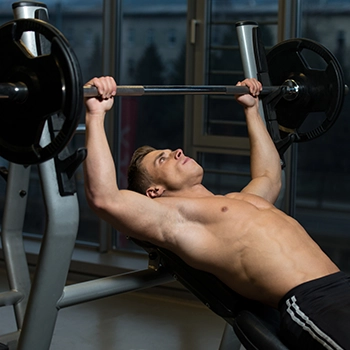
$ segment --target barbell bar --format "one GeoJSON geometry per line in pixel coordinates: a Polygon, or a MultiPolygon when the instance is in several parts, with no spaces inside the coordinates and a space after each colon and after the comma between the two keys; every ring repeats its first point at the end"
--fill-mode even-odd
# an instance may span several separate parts
{"type": "MultiPolygon", "coordinates": [[[[118,86],[116,96],[133,96],[156,95],[238,95],[249,94],[249,88],[245,86],[231,86],[209,85],[147,85],[143,86],[139,85],[133,86],[118,86]]],[[[93,97],[99,95],[95,86],[84,86],[84,97],[93,97]]],[[[270,93],[279,89],[281,87],[275,86],[264,86],[262,89],[261,94],[265,95],[270,93]]]]}
{"type": "MultiPolygon", "coordinates": [[[[117,87],[116,96],[123,96],[166,95],[236,95],[249,94],[249,88],[245,86],[231,86],[209,85],[136,85],[122,85],[117,87]]],[[[30,93],[30,89],[22,82],[18,82],[16,83],[0,83],[0,99],[7,99],[12,100],[17,103],[24,103],[30,93]]],[[[261,93],[262,95],[266,95],[281,89],[283,90],[283,94],[290,100],[297,97],[298,91],[298,86],[291,86],[284,83],[281,87],[275,86],[263,86],[261,93]]],[[[84,97],[96,97],[99,95],[96,87],[91,85],[87,85],[83,87],[84,97]]]]}

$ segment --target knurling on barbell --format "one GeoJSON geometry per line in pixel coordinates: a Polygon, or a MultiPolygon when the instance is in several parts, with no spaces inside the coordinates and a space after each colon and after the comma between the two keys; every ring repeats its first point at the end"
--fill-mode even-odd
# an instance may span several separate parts
{"type": "MultiPolygon", "coordinates": [[[[98,96],[96,87],[83,87],[82,78],[79,64],[74,52],[61,32],[50,24],[36,19],[20,19],[7,23],[0,27],[0,44],[3,49],[0,54],[0,156],[14,163],[30,165],[40,163],[50,159],[59,154],[68,143],[74,134],[83,110],[83,97],[98,96]],[[21,40],[23,32],[33,32],[44,37],[51,46],[50,53],[36,56],[29,51],[21,40]],[[48,145],[41,145],[40,140],[45,121],[51,118],[57,118],[62,126],[48,145]]],[[[341,110],[345,92],[345,87],[342,70],[336,58],[322,45],[306,39],[293,39],[276,45],[267,55],[267,59],[272,86],[263,86],[262,96],[272,93],[281,95],[276,107],[276,112],[282,138],[291,133],[298,134],[297,141],[311,140],[327,131],[336,120],[341,110]],[[307,132],[302,132],[301,129],[308,115],[314,112],[325,112],[325,120],[318,126],[307,132]],[[309,49],[325,62],[326,69],[312,68],[302,53],[309,49]]],[[[218,94],[233,95],[249,93],[248,87],[241,86],[137,86],[118,86],[117,96],[128,96],[187,94],[196,95],[205,94],[218,94]]]]}

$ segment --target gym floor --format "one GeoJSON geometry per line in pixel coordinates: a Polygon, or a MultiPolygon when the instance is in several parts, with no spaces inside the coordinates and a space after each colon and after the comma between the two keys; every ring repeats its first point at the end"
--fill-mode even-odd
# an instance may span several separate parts
{"type": "MultiPolygon", "coordinates": [[[[171,296],[160,293],[157,287],[154,291],[123,294],[78,305],[64,309],[59,312],[50,350],[74,349],[95,350],[186,350],[213,350],[219,348],[225,324],[223,320],[209,310],[200,302],[190,297],[171,296]]],[[[12,306],[0,307],[0,336],[17,330],[12,306]]],[[[0,265],[0,292],[8,290],[6,273],[4,268],[0,265]]]]}

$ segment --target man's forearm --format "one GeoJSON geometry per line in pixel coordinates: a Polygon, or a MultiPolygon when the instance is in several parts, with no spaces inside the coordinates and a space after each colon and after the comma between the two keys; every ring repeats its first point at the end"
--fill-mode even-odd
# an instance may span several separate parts
{"type": "Polygon", "coordinates": [[[279,184],[281,176],[280,158],[262,119],[259,112],[259,102],[258,95],[260,94],[262,87],[260,82],[255,79],[246,79],[243,81],[237,83],[237,86],[248,86],[249,88],[250,94],[236,96],[236,100],[243,106],[246,118],[251,149],[251,173],[252,179],[262,178],[269,181],[264,183],[258,187],[261,188],[270,187],[270,182],[274,188],[275,183],[279,184]]]}
{"type": "Polygon", "coordinates": [[[115,165],[111,154],[104,127],[104,120],[101,118],[95,118],[87,113],[86,118],[86,147],[88,151],[87,157],[84,163],[84,172],[85,190],[87,198],[90,204],[97,206],[101,205],[100,201],[104,201],[111,193],[111,189],[117,189],[115,165]]]}
{"type": "Polygon", "coordinates": [[[281,179],[281,169],[280,158],[276,148],[266,128],[258,109],[258,105],[245,109],[248,131],[250,140],[251,154],[251,175],[253,179],[262,176],[268,176],[272,182],[276,182],[279,183],[281,179]]]}

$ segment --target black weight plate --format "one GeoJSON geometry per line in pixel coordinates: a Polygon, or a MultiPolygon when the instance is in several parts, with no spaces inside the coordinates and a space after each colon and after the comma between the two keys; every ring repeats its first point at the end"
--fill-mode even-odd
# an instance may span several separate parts
{"type": "Polygon", "coordinates": [[[345,94],[345,86],[342,69],[339,63],[333,54],[326,48],[317,42],[307,39],[292,39],[283,42],[277,45],[270,50],[267,55],[267,59],[269,70],[269,74],[272,85],[281,86],[288,78],[296,81],[300,88],[299,96],[294,100],[289,101],[283,98],[277,103],[276,108],[277,120],[279,124],[282,137],[291,132],[296,132],[299,137],[296,142],[308,141],[320,136],[328,130],[334,123],[338,117],[342,108],[345,94]],[[322,114],[321,121],[316,122],[316,118],[310,119],[315,113],[322,114]],[[307,123],[311,130],[303,131],[303,127],[307,123]]]}
{"type": "Polygon", "coordinates": [[[0,99],[0,155],[11,162],[28,165],[44,162],[56,156],[68,144],[76,129],[83,106],[83,88],[80,68],[75,54],[62,34],[53,26],[43,21],[32,19],[20,19],[6,24],[0,27],[0,44],[3,49],[0,54],[0,82],[9,82],[16,83],[20,81],[26,84],[29,92],[28,97],[24,103],[20,104],[10,100],[0,99]],[[21,40],[22,35],[26,32],[33,32],[44,36],[51,46],[49,53],[35,57],[27,48],[21,40]],[[40,145],[40,140],[45,122],[53,114],[63,120],[61,129],[48,145],[40,145]]]}

